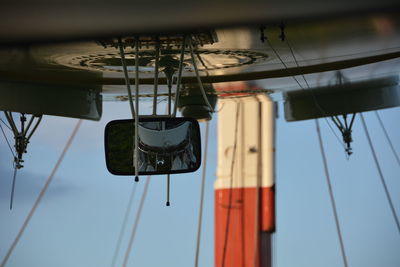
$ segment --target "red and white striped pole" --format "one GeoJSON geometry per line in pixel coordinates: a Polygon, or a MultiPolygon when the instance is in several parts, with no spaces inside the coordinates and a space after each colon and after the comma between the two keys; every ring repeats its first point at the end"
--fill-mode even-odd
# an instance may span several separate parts
{"type": "Polygon", "coordinates": [[[219,100],[218,127],[218,162],[217,179],[215,183],[215,267],[266,267],[271,266],[271,233],[275,228],[274,178],[275,174],[275,105],[267,95],[251,95],[237,98],[224,98],[219,100]]]}

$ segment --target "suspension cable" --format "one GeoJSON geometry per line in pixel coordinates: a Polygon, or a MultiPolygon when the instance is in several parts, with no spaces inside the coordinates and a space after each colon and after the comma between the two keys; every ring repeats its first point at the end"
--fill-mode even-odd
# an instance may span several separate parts
{"type": "Polygon", "coordinates": [[[370,147],[374,160],[377,170],[379,174],[382,185],[384,189],[385,193],[387,199],[393,216],[399,232],[400,234],[400,223],[390,195],[389,191],[384,178],[378,159],[370,137],[364,117],[362,113],[360,113],[360,115],[363,127],[370,147]]]}
{"type": "Polygon", "coordinates": [[[0,123],[0,128],[7,144],[14,158],[15,158],[15,155],[12,148],[6,135],[4,131],[2,126],[1,125],[0,123]]]}
{"type": "Polygon", "coordinates": [[[63,150],[59,158],[47,180],[39,194],[24,222],[16,237],[11,246],[8,250],[3,260],[0,265],[0,267],[5,267],[8,261],[8,260],[19,241],[35,212],[54,177],[66,154],[71,145],[73,140],[77,133],[81,125],[82,121],[83,120],[79,120],[76,125],[63,150]]]}
{"type": "MultiPolygon", "coordinates": [[[[334,215],[336,227],[340,245],[343,262],[345,267],[349,266],[348,265],[347,259],[345,251],[344,244],[340,227],[335,200],[331,183],[330,178],[327,162],[326,156],[324,148],[318,119],[315,119],[316,128],[320,145],[320,149],[323,160],[325,174],[329,191],[331,203],[334,215]]],[[[299,66],[299,64],[292,48],[287,38],[285,38],[287,46],[289,47],[292,56],[297,66],[299,66]]],[[[344,147],[346,152],[346,147],[333,130],[331,126],[326,118],[324,118],[329,127],[338,140],[340,144],[344,147]]],[[[322,108],[319,104],[313,92],[311,92],[313,98],[316,105],[322,113],[326,115],[325,111],[322,108]]],[[[301,75],[306,84],[309,90],[310,86],[306,79],[304,74],[301,75]]],[[[355,113],[351,119],[350,128],[354,121],[355,113]]],[[[335,124],[337,123],[332,117],[335,124]]],[[[345,121],[346,125],[347,127],[347,121],[345,121]]],[[[337,121],[341,124],[340,120],[337,121]]]]}
{"type": "Polygon", "coordinates": [[[111,265],[113,267],[116,265],[117,256],[118,256],[123,238],[125,232],[128,219],[130,215],[130,212],[132,209],[133,200],[134,198],[137,186],[137,183],[134,183],[132,187],[132,188],[125,213],[122,225],[120,231],[117,243],[116,249],[115,249],[111,265]]]}
{"type": "Polygon", "coordinates": [[[341,251],[343,262],[345,267],[349,266],[348,265],[347,259],[345,251],[343,239],[340,226],[335,200],[334,196],[331,182],[328,167],[327,160],[323,144],[322,137],[321,133],[318,119],[315,119],[316,131],[317,131],[320,148],[320,150],[323,162],[325,174],[329,192],[331,205],[332,205],[333,213],[335,221],[336,228],[338,235],[341,251]]]}
{"type": "Polygon", "coordinates": [[[260,181],[259,177],[257,177],[256,190],[255,209],[254,236],[254,242],[253,261],[253,267],[257,267],[258,259],[257,254],[258,256],[260,239],[259,236],[260,232],[259,231],[259,225],[260,201],[260,181]]]}
{"type": "MultiPolygon", "coordinates": [[[[295,62],[297,67],[299,67],[300,66],[295,55],[291,45],[290,44],[288,38],[286,37],[285,39],[286,43],[290,50],[292,56],[295,62]]],[[[304,74],[301,75],[307,86],[307,88],[310,88],[308,81],[306,79],[304,74]]]]}
{"type": "Polygon", "coordinates": [[[26,135],[30,128],[33,122],[34,118],[33,114],[30,119],[26,128],[24,130],[23,128],[22,135],[26,135]]]}
{"type": "Polygon", "coordinates": [[[181,81],[183,66],[184,56],[186,45],[186,41],[187,37],[185,36],[183,36],[181,51],[180,59],[179,62],[178,75],[176,91],[175,98],[175,103],[173,113],[173,117],[176,117],[177,110],[179,103],[180,91],[181,81]]]}
{"type": "Polygon", "coordinates": [[[9,124],[11,129],[14,133],[14,134],[18,132],[18,131],[12,118],[12,115],[10,111],[10,115],[7,111],[3,111],[6,118],[9,124]]]}
{"type": "Polygon", "coordinates": [[[214,110],[211,105],[208,99],[203,86],[200,76],[197,66],[197,64],[194,56],[193,49],[192,40],[190,35],[189,38],[189,47],[192,61],[194,70],[195,72],[198,83],[201,90],[202,95],[205,102],[210,109],[211,112],[214,112],[214,110]]]}
{"type": "Polygon", "coordinates": [[[21,113],[20,121],[21,121],[20,131],[16,126],[11,112],[3,111],[11,127],[8,128],[12,130],[14,135],[15,143],[14,147],[15,149],[15,154],[7,138],[0,123],[1,130],[12,153],[14,159],[13,163],[14,171],[12,181],[11,193],[10,198],[10,210],[12,210],[13,204],[16,181],[17,174],[17,170],[23,167],[22,163],[24,162],[23,158],[23,154],[27,152],[26,150],[30,139],[36,130],[40,123],[42,118],[42,115],[39,116],[31,115],[27,126],[25,127],[26,118],[25,114],[21,113]],[[29,131],[36,117],[40,118],[36,122],[30,134],[29,131]]]}
{"type": "MultiPolygon", "coordinates": [[[[172,110],[172,105],[171,107],[172,99],[172,88],[173,80],[173,76],[172,74],[170,79],[168,79],[168,97],[167,112],[168,116],[172,117],[171,116],[173,111],[172,110]]],[[[166,181],[167,185],[166,192],[167,193],[166,200],[166,206],[170,206],[170,186],[171,182],[170,178],[170,174],[168,172],[166,181]]],[[[179,64],[180,72],[181,72],[182,63],[180,60],[179,64]]],[[[178,94],[178,89],[177,87],[177,91],[176,94],[178,94]]],[[[181,55],[181,60],[182,58],[182,53],[181,55]]],[[[175,108],[176,106],[176,101],[175,103],[175,108]]],[[[184,49],[184,46],[181,48],[184,49]]],[[[171,157],[170,160],[171,161],[172,161],[171,157]]],[[[177,86],[178,87],[178,83],[177,86]]]]}
{"type": "Polygon", "coordinates": [[[121,38],[119,37],[118,39],[119,49],[121,57],[121,61],[123,69],[125,81],[126,84],[130,107],[132,118],[136,117],[135,116],[135,109],[133,105],[132,98],[132,94],[130,84],[129,76],[128,72],[127,67],[124,50],[123,44],[121,38]]]}
{"type": "Polygon", "coordinates": [[[139,206],[136,215],[131,234],[129,241],[128,246],[125,253],[123,264],[122,266],[125,267],[127,266],[131,250],[135,237],[136,233],[139,223],[142,211],[146,197],[151,177],[152,176],[148,176],[148,177],[145,184],[144,189],[139,206]]]}
{"type": "Polygon", "coordinates": [[[160,48],[160,43],[158,35],[156,38],[156,43],[155,50],[156,48],[155,55],[155,70],[154,85],[154,89],[153,106],[153,115],[157,115],[157,104],[158,86],[159,67],[160,48]]]}
{"type": "Polygon", "coordinates": [[[14,169],[12,183],[11,193],[10,198],[10,202],[9,209],[12,210],[13,206],[13,202],[15,189],[17,173],[18,167],[17,169],[17,165],[14,165],[14,169]]]}
{"type": "MultiPolygon", "coordinates": [[[[279,55],[278,53],[272,45],[268,38],[264,39],[267,41],[268,45],[269,45],[276,56],[285,68],[285,69],[290,70],[289,68],[279,55]]],[[[327,125],[328,123],[329,128],[340,144],[343,148],[347,148],[346,147],[330,124],[328,120],[325,117],[324,119],[327,125]]],[[[326,113],[319,104],[314,94],[311,91],[311,94],[313,98],[315,104],[322,114],[322,115],[327,116],[326,113]]],[[[296,78],[295,76],[291,74],[291,76],[296,82],[300,89],[305,90],[305,89],[296,78]]],[[[292,55],[296,63],[296,66],[299,66],[298,62],[294,54],[294,52],[292,55]]],[[[310,88],[310,87],[304,75],[303,74],[303,78],[306,83],[308,87],[309,90],[310,88]]],[[[291,51],[293,51],[292,48],[291,51]]],[[[287,36],[286,39],[287,41],[287,36]]]]}
{"type": "MultiPolygon", "coordinates": [[[[259,263],[260,257],[258,256],[260,252],[260,243],[261,245],[260,238],[261,233],[260,222],[260,201],[261,195],[262,179],[262,156],[263,158],[262,142],[263,142],[261,134],[258,134],[258,142],[260,147],[259,152],[257,158],[257,173],[255,191],[255,206],[254,215],[255,213],[254,220],[254,241],[253,246],[254,244],[253,259],[253,267],[257,267],[259,263]]],[[[260,125],[260,126],[262,130],[262,125],[260,125]]],[[[262,124],[262,119],[261,122],[262,124]]],[[[244,204],[243,207],[244,209],[244,204]]],[[[272,245],[271,248],[272,250],[272,245]]]]}
{"type": "Polygon", "coordinates": [[[135,177],[135,181],[138,182],[139,180],[139,167],[138,163],[139,159],[139,128],[138,130],[139,122],[139,113],[140,115],[139,108],[139,39],[137,36],[135,39],[135,108],[136,112],[134,117],[135,123],[135,144],[134,157],[135,177]]]}
{"type": "Polygon", "coordinates": [[[394,155],[399,166],[400,166],[400,159],[397,152],[396,151],[394,147],[390,137],[389,136],[385,126],[384,125],[377,111],[375,111],[375,114],[385,135],[387,140],[394,155]]]}
{"type": "Polygon", "coordinates": [[[238,134],[239,115],[240,113],[239,111],[241,106],[239,102],[237,103],[236,118],[234,145],[232,155],[231,172],[230,170],[231,176],[229,189],[228,204],[228,208],[226,222],[225,233],[223,251],[222,263],[222,267],[225,267],[225,262],[227,247],[228,238],[230,225],[230,219],[232,202],[233,178],[234,167],[235,163],[236,149],[237,142],[236,141],[238,134]]]}
{"type": "Polygon", "coordinates": [[[204,197],[205,177],[206,176],[207,156],[208,145],[209,129],[209,121],[207,121],[206,124],[205,135],[204,154],[203,158],[202,179],[201,185],[200,200],[200,205],[198,219],[198,224],[197,239],[196,246],[195,263],[195,267],[199,267],[198,266],[200,247],[201,236],[202,224],[203,207],[204,197]]]}
{"type": "Polygon", "coordinates": [[[4,122],[5,121],[1,118],[0,117],[0,122],[2,122],[8,129],[12,131],[11,127],[6,124],[8,123],[4,122]]]}
{"type": "MultiPolygon", "coordinates": [[[[342,147],[346,150],[346,146],[336,133],[335,130],[334,130],[326,117],[323,117],[327,125],[328,123],[329,128],[338,141],[342,147]]],[[[285,39],[286,44],[289,48],[290,52],[297,67],[300,67],[300,65],[295,54],[294,53],[293,49],[289,42],[289,40],[286,35],[285,36],[284,41],[285,39]]],[[[324,116],[328,116],[325,111],[318,102],[316,97],[314,93],[311,91],[310,92],[316,106],[322,114],[324,116]]],[[[306,84],[308,89],[311,89],[310,85],[307,80],[305,75],[301,73],[301,76],[306,84]]],[[[300,87],[303,91],[304,90],[306,89],[302,88],[298,81],[296,79],[297,85],[298,83],[300,87]]],[[[281,58],[279,56],[279,58],[285,66],[287,70],[288,68],[283,62],[281,58]]],[[[277,52],[274,49],[275,53],[277,52]]],[[[292,77],[294,78],[293,74],[292,77]]]]}
{"type": "MultiPolygon", "coordinates": [[[[287,65],[280,56],[272,45],[268,38],[266,40],[268,44],[273,51],[274,53],[283,65],[285,69],[289,69],[287,65]]],[[[291,75],[291,76],[302,90],[304,90],[304,88],[297,79],[294,75],[291,75]]]]}
{"type": "MultiPolygon", "coordinates": [[[[28,135],[27,139],[28,143],[30,139],[35,132],[39,125],[41,121],[43,116],[41,115],[37,117],[39,118],[38,119],[35,125],[34,126],[34,127],[29,135],[28,135]]],[[[32,116],[32,120],[33,122],[33,118],[32,116]]]]}

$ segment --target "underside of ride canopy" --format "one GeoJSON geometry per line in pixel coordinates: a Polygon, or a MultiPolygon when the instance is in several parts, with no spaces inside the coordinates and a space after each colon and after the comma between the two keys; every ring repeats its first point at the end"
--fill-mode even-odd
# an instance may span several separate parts
{"type": "MultiPolygon", "coordinates": [[[[273,99],[285,101],[285,116],[289,121],[336,115],[346,112],[356,112],[398,106],[398,82],[400,47],[399,16],[388,14],[326,19],[313,22],[287,22],[269,25],[263,24],[229,28],[219,28],[178,33],[130,35],[122,37],[130,83],[135,85],[135,40],[139,46],[139,88],[140,100],[154,97],[155,63],[158,57],[158,97],[166,96],[168,92],[168,80],[176,80],[183,36],[190,36],[198,72],[210,98],[222,97],[234,89],[242,94],[269,93],[273,99]],[[227,82],[247,82],[246,89],[238,89],[236,85],[227,86],[227,82]],[[156,56],[156,45],[160,50],[156,56]],[[347,109],[346,104],[353,107],[347,109]]],[[[102,101],[127,101],[126,85],[117,38],[104,38],[95,40],[60,43],[47,43],[18,46],[5,46],[0,49],[0,109],[35,114],[44,114],[98,120],[101,116],[102,101]]],[[[197,79],[189,49],[184,51],[182,78],[182,98],[189,96],[181,103],[189,105],[199,103],[197,79]]]]}

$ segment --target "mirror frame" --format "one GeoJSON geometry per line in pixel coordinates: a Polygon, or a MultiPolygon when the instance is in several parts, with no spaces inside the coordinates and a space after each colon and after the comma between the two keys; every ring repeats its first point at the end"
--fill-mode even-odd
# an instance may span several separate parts
{"type": "MultiPolygon", "coordinates": [[[[169,117],[139,117],[139,122],[154,121],[160,121],[171,120],[179,122],[185,122],[187,121],[192,122],[193,127],[195,127],[195,131],[199,133],[199,142],[198,147],[199,153],[199,159],[194,167],[189,169],[177,170],[171,170],[168,172],[155,171],[141,172],[139,171],[138,175],[159,175],[172,174],[187,173],[196,171],[200,168],[202,160],[201,134],[199,125],[198,121],[192,118],[182,117],[177,117],[173,118],[169,117]]],[[[125,176],[131,175],[135,175],[135,172],[128,172],[118,171],[112,168],[109,163],[109,159],[108,152],[109,150],[107,142],[109,135],[109,130],[114,124],[129,123],[134,125],[135,119],[123,119],[121,120],[115,120],[108,122],[105,128],[104,137],[105,158],[106,162],[106,166],[108,170],[111,174],[125,176]]]]}

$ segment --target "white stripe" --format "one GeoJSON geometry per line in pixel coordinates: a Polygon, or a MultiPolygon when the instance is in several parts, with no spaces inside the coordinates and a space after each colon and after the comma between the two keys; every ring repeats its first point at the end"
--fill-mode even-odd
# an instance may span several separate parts
{"type": "Polygon", "coordinates": [[[217,179],[214,186],[216,190],[231,187],[231,177],[233,177],[232,188],[240,188],[255,187],[258,185],[262,187],[270,187],[274,184],[275,156],[275,120],[274,103],[265,95],[260,95],[237,98],[228,98],[219,100],[218,129],[218,162],[217,179]],[[235,134],[236,124],[236,115],[240,105],[240,111],[238,119],[238,130],[235,134]],[[232,154],[236,150],[236,156],[232,154]],[[235,163],[232,169],[232,162],[235,163]],[[234,149],[235,143],[236,141],[236,149],[234,149]]]}

